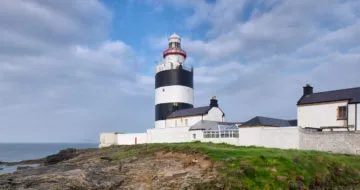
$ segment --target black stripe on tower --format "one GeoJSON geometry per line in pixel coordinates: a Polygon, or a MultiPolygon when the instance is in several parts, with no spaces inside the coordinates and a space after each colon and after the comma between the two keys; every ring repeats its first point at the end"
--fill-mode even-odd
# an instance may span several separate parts
{"type": "Polygon", "coordinates": [[[194,72],[183,69],[179,68],[181,69],[175,69],[162,71],[157,73],[155,77],[155,88],[164,87],[164,86],[179,85],[186,86],[192,88],[193,88],[193,73],[194,72]]]}
{"type": "Polygon", "coordinates": [[[177,110],[189,108],[193,108],[193,106],[192,104],[184,103],[163,103],[161,104],[157,104],[155,107],[155,121],[161,120],[165,120],[167,116],[171,114],[172,112],[177,110]]]}

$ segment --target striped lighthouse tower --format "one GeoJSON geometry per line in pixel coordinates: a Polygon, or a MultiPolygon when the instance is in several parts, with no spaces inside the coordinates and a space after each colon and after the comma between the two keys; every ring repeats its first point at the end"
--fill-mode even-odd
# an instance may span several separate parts
{"type": "Polygon", "coordinates": [[[156,66],[155,87],[155,128],[166,128],[166,124],[165,120],[168,115],[174,111],[181,109],[188,108],[193,108],[194,101],[193,88],[193,69],[186,68],[184,64],[186,57],[186,52],[181,49],[181,37],[174,33],[170,37],[168,41],[168,49],[163,52],[164,61],[156,66]]]}

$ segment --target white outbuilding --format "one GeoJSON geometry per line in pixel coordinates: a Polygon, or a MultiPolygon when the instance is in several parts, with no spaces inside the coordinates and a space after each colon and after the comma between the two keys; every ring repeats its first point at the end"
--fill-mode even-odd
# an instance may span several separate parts
{"type": "Polygon", "coordinates": [[[297,103],[298,126],[304,128],[312,128],[316,130],[360,130],[359,121],[360,123],[360,112],[359,108],[360,100],[360,87],[314,93],[313,91],[313,87],[308,84],[303,88],[303,94],[297,103]]]}

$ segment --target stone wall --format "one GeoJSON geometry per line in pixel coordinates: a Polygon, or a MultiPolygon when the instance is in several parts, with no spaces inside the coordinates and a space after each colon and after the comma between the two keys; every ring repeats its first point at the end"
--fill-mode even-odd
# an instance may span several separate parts
{"type": "Polygon", "coordinates": [[[303,129],[299,129],[299,148],[305,150],[315,150],[332,152],[337,153],[356,154],[360,154],[360,131],[352,131],[348,132],[342,131],[328,132],[324,132],[310,131],[303,129]]]}

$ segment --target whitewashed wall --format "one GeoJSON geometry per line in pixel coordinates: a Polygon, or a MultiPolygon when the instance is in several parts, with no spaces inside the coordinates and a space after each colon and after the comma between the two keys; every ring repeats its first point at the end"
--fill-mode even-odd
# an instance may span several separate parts
{"type": "Polygon", "coordinates": [[[259,146],[271,148],[276,148],[289,149],[291,148],[295,149],[299,147],[299,138],[298,127],[250,127],[246,128],[239,128],[239,138],[238,145],[243,146],[259,146]]]}
{"type": "Polygon", "coordinates": [[[130,133],[128,134],[118,134],[117,137],[117,144],[120,145],[131,145],[135,144],[135,138],[137,142],[137,144],[142,144],[147,143],[147,134],[145,133],[130,133]]]}
{"type": "Polygon", "coordinates": [[[355,127],[353,128],[351,129],[354,130],[355,130],[356,118],[355,111],[356,113],[356,104],[349,104],[348,107],[348,125],[352,125],[355,127]]]}
{"type": "Polygon", "coordinates": [[[203,142],[203,132],[200,130],[197,130],[193,131],[189,131],[189,137],[190,141],[199,141],[203,142]]]}
{"type": "Polygon", "coordinates": [[[260,140],[262,146],[271,148],[275,148],[290,149],[288,148],[294,149],[298,149],[299,147],[299,132],[298,127],[265,127],[261,129],[260,140]]]}
{"type": "Polygon", "coordinates": [[[322,126],[342,126],[346,125],[346,120],[337,120],[337,110],[338,106],[345,106],[347,105],[347,101],[342,101],[338,102],[320,104],[306,105],[302,105],[298,106],[297,110],[298,120],[298,126],[303,127],[309,127],[318,128],[322,126]]]}
{"type": "Polygon", "coordinates": [[[359,130],[360,132],[360,104],[355,105],[358,107],[356,107],[357,113],[357,121],[356,130],[359,130]]]}
{"type": "Polygon", "coordinates": [[[203,116],[191,116],[187,117],[183,117],[168,119],[165,122],[165,124],[167,128],[180,127],[187,127],[191,126],[195,124],[199,121],[201,121],[202,117],[203,116]],[[186,122],[187,119],[187,124],[186,122]]]}
{"type": "Polygon", "coordinates": [[[212,110],[209,110],[208,114],[204,115],[204,116],[203,120],[218,121],[220,122],[225,120],[223,118],[223,113],[218,107],[214,107],[212,108],[210,109],[212,110]]]}
{"type": "Polygon", "coordinates": [[[251,127],[247,128],[240,128],[239,131],[239,145],[244,146],[262,146],[261,138],[260,137],[262,128],[260,127],[251,127]]]}
{"type": "Polygon", "coordinates": [[[101,147],[105,147],[117,144],[117,133],[113,132],[105,132],[100,134],[100,140],[99,145],[100,149],[101,147]]]}
{"type": "Polygon", "coordinates": [[[159,121],[155,121],[155,128],[165,128],[166,126],[165,120],[157,120],[159,121]]]}
{"type": "Polygon", "coordinates": [[[148,143],[164,143],[169,142],[167,143],[178,142],[188,142],[190,141],[189,134],[189,127],[176,127],[176,128],[152,129],[148,129],[147,131],[148,139],[148,143]]]}

